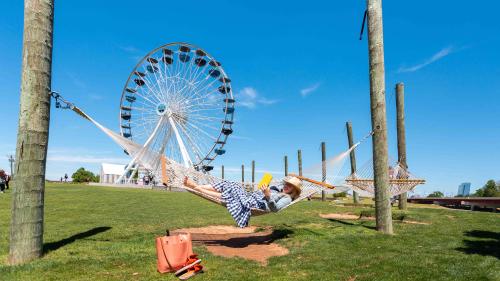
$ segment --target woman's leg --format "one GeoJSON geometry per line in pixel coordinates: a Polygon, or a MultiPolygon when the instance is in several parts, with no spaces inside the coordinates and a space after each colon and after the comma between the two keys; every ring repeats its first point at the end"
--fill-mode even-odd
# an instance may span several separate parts
{"type": "Polygon", "coordinates": [[[205,189],[199,189],[200,192],[216,198],[219,199],[221,199],[222,194],[216,191],[213,191],[205,189]]]}
{"type": "Polygon", "coordinates": [[[190,188],[202,191],[203,190],[204,190],[215,192],[219,192],[211,185],[199,185],[187,177],[185,177],[184,181],[184,185],[190,188]]]}

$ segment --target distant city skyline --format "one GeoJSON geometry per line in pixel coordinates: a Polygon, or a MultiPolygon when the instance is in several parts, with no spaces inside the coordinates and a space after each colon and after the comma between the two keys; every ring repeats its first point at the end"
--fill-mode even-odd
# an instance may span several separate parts
{"type": "MultiPolygon", "coordinates": [[[[313,0],[309,2],[288,1],[286,5],[270,1],[237,2],[221,0],[218,4],[190,10],[187,21],[183,2],[170,2],[166,16],[151,17],[148,13],[138,13],[138,2],[121,1],[119,6],[109,1],[58,1],[55,10],[52,88],[82,108],[106,127],[118,131],[119,99],[125,82],[136,62],[151,50],[168,42],[185,41],[200,46],[221,61],[231,79],[236,102],[234,134],[229,138],[226,154],[215,161],[214,174],[220,175],[220,166],[224,163],[227,177],[239,180],[241,163],[250,168],[252,159],[256,161],[257,177],[267,170],[279,176],[283,171],[283,156],[288,154],[290,171],[297,171],[296,152],[302,149],[304,170],[320,163],[320,142],[326,141],[328,159],[347,149],[345,122],[352,121],[355,139],[358,140],[371,131],[367,47],[366,37],[359,41],[360,27],[365,7],[365,1],[339,2],[313,0]]],[[[410,172],[426,180],[426,185],[416,187],[416,193],[424,195],[437,190],[454,196],[460,183],[471,182],[471,192],[482,187],[489,179],[500,180],[500,156],[500,117],[495,107],[500,101],[500,42],[496,12],[500,6],[499,1],[487,1],[481,5],[471,5],[465,2],[424,0],[416,2],[400,1],[384,2],[384,26],[388,141],[390,157],[397,159],[394,86],[399,82],[405,83],[407,160],[410,172]]],[[[88,122],[71,112],[52,108],[47,169],[47,179],[58,179],[66,173],[70,175],[80,167],[99,172],[101,162],[128,164],[129,157],[108,138],[88,122]]],[[[23,26],[23,1],[7,1],[0,12],[0,89],[3,105],[0,115],[3,130],[0,136],[0,168],[10,171],[7,155],[15,153],[19,99],[23,26]]],[[[367,141],[356,150],[359,167],[371,159],[371,141],[367,141]]],[[[141,9],[163,10],[164,1],[147,1],[140,4],[141,9]]]]}
{"type": "Polygon", "coordinates": [[[470,193],[471,183],[467,182],[466,182],[459,185],[457,195],[460,196],[466,196],[470,195],[470,193]]]}

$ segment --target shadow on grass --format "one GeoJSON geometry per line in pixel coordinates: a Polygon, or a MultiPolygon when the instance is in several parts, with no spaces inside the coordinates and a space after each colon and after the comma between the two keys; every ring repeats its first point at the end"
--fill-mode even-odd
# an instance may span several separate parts
{"type": "Polygon", "coordinates": [[[465,239],[463,240],[464,246],[456,249],[463,252],[467,254],[478,254],[484,256],[491,256],[500,259],[500,232],[485,231],[479,230],[472,230],[464,233],[466,237],[475,238],[478,240],[469,240],[465,239]]]}
{"type": "Polygon", "coordinates": [[[373,230],[376,230],[376,227],[363,224],[364,223],[358,223],[360,224],[345,221],[337,219],[328,218],[327,220],[329,220],[331,222],[339,223],[344,225],[353,226],[359,226],[373,230]]]}
{"type": "Polygon", "coordinates": [[[200,242],[203,244],[213,246],[224,246],[232,248],[242,248],[246,247],[250,245],[263,245],[272,243],[277,240],[287,238],[293,231],[286,229],[282,229],[278,230],[274,230],[269,233],[257,233],[237,235],[231,234],[233,235],[216,235],[215,239],[197,239],[193,236],[193,242],[200,242]],[[239,236],[237,237],[230,237],[232,236],[239,236]]]}
{"type": "Polygon", "coordinates": [[[96,227],[91,229],[84,232],[78,233],[67,238],[65,238],[61,240],[49,243],[45,243],[43,249],[45,254],[58,249],[74,242],[77,240],[82,239],[96,235],[103,232],[107,231],[112,228],[107,226],[106,226],[102,226],[100,227],[96,227]]]}

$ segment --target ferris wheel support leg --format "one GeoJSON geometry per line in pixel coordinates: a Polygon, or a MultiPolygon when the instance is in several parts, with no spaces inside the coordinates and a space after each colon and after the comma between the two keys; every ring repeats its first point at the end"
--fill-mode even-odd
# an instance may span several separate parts
{"type": "MultiPolygon", "coordinates": [[[[115,182],[115,184],[120,184],[124,178],[126,178],[127,173],[132,169],[135,165],[136,158],[134,157],[129,163],[127,166],[127,167],[123,173],[115,182]]],[[[128,179],[127,182],[128,184],[128,179]]]]}
{"type": "Polygon", "coordinates": [[[190,167],[193,165],[186,148],[182,139],[173,120],[169,114],[168,118],[170,125],[175,133],[176,139],[180,149],[184,164],[185,167],[190,167]]]}
{"type": "Polygon", "coordinates": [[[134,168],[130,169],[133,171],[129,174],[131,175],[126,179],[126,183],[130,183],[135,175],[138,171],[138,165],[134,165],[134,168]]]}
{"type": "Polygon", "coordinates": [[[139,155],[141,155],[143,150],[148,149],[151,142],[154,138],[159,130],[164,121],[164,118],[161,118],[158,122],[153,132],[149,138],[148,138],[143,147],[141,151],[135,156],[133,158],[129,163],[126,170],[124,172],[115,182],[115,184],[119,184],[124,178],[124,176],[127,180],[127,184],[128,182],[129,184],[130,178],[126,178],[127,173],[135,166],[139,164],[137,164],[137,159],[139,155]]]}

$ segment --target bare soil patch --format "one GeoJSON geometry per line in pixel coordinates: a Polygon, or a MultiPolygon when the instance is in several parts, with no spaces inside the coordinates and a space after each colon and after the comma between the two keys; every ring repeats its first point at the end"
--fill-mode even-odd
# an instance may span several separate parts
{"type": "Polygon", "coordinates": [[[180,229],[172,231],[172,233],[191,233],[194,244],[205,245],[212,254],[225,257],[238,257],[256,261],[263,265],[267,265],[267,262],[270,257],[288,255],[289,250],[273,242],[279,239],[285,238],[289,233],[285,231],[273,231],[272,228],[265,228],[261,231],[255,232],[258,228],[254,227],[241,228],[230,226],[219,226],[218,225],[205,227],[180,229]]]}
{"type": "Polygon", "coordinates": [[[404,220],[400,222],[410,224],[427,225],[429,225],[431,224],[427,222],[415,221],[408,220],[404,220]]]}
{"type": "Polygon", "coordinates": [[[342,214],[334,213],[330,213],[328,214],[320,214],[320,217],[328,219],[332,219],[351,220],[356,220],[360,219],[365,220],[374,220],[374,218],[372,217],[361,217],[358,215],[346,213],[342,214]]]}
{"type": "MultiPolygon", "coordinates": [[[[328,214],[319,214],[319,216],[326,219],[341,220],[375,220],[375,218],[373,217],[360,216],[358,215],[347,213],[342,214],[336,213],[330,213],[328,214]]],[[[396,220],[394,221],[398,221],[402,223],[413,224],[425,225],[429,225],[431,223],[426,222],[407,220],[396,220]]]]}

